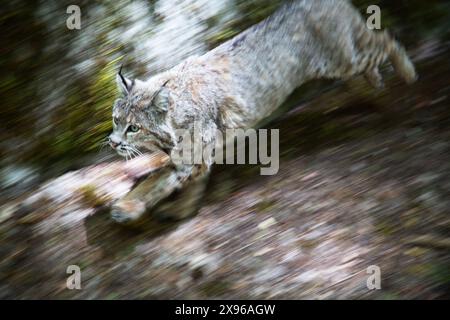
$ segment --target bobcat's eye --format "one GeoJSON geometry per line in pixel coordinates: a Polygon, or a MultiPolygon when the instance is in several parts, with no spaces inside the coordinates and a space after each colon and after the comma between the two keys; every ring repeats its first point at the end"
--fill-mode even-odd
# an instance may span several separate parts
{"type": "Polygon", "coordinates": [[[118,125],[119,124],[119,120],[118,117],[113,117],[113,121],[115,125],[118,125]]]}
{"type": "Polygon", "coordinates": [[[138,126],[134,125],[130,125],[128,128],[128,131],[133,132],[133,133],[138,132],[140,128],[138,126]]]}

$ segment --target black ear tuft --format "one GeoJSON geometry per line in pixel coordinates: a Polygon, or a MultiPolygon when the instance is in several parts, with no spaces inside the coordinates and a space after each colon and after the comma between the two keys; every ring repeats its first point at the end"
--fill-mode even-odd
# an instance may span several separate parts
{"type": "Polygon", "coordinates": [[[131,90],[134,84],[134,80],[129,79],[123,76],[122,73],[122,69],[123,65],[121,65],[118,73],[116,77],[116,81],[119,91],[124,95],[128,95],[131,90]]]}

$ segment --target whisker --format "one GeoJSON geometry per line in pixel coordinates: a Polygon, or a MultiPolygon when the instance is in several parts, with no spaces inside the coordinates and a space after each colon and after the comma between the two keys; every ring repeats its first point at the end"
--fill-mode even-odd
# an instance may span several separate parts
{"type": "Polygon", "coordinates": [[[130,144],[128,147],[127,145],[127,150],[130,154],[130,158],[132,159],[133,153],[134,155],[133,150],[133,148],[130,144]]]}
{"type": "Polygon", "coordinates": [[[137,156],[140,156],[144,154],[135,147],[136,146],[131,146],[131,149],[135,152],[137,156]]]}
{"type": "Polygon", "coordinates": [[[99,147],[98,153],[99,153],[108,145],[106,144],[101,144],[99,147]]]}
{"type": "Polygon", "coordinates": [[[100,153],[103,149],[103,148],[109,144],[108,137],[108,136],[104,138],[102,142],[101,140],[99,144],[99,149],[98,153],[100,153]]]}
{"type": "Polygon", "coordinates": [[[130,151],[133,157],[134,158],[135,158],[137,154],[135,150],[132,148],[130,148],[130,151]]]}
{"type": "Polygon", "coordinates": [[[135,152],[137,157],[140,156],[144,155],[141,153],[143,152],[140,152],[135,146],[134,148],[134,152],[135,152]]]}

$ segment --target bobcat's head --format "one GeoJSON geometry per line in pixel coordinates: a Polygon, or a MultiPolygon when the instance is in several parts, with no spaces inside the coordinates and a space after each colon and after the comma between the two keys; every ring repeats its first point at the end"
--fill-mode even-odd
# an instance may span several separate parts
{"type": "Polygon", "coordinates": [[[109,137],[109,143],[112,148],[116,150],[119,155],[126,157],[132,157],[141,154],[144,150],[153,151],[160,150],[169,153],[174,144],[174,140],[172,134],[173,131],[166,121],[168,111],[173,103],[171,96],[170,89],[166,86],[170,80],[166,78],[157,76],[145,82],[138,80],[131,80],[123,76],[120,70],[116,78],[121,97],[115,101],[113,108],[113,131],[109,137]]]}

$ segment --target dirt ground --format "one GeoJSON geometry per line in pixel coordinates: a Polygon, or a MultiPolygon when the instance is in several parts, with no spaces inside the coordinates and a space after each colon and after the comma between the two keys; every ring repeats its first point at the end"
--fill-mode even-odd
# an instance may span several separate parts
{"type": "Polygon", "coordinates": [[[131,184],[119,174],[121,164],[99,165],[68,173],[43,185],[36,191],[18,201],[4,204],[0,212],[0,298],[99,298],[103,299],[142,298],[165,299],[245,298],[260,299],[419,299],[449,298],[450,264],[450,88],[448,83],[450,50],[448,44],[423,43],[413,54],[420,76],[417,84],[405,86],[387,69],[386,89],[373,90],[360,78],[337,84],[292,109],[265,127],[280,129],[280,170],[275,176],[260,176],[258,166],[216,166],[207,193],[197,216],[175,223],[150,222],[138,229],[123,228],[109,221],[108,204],[128,190],[131,184]],[[82,272],[82,290],[66,289],[68,265],[80,265],[82,272]],[[381,290],[369,290],[366,285],[368,266],[379,266],[381,274],[381,290]]]}

